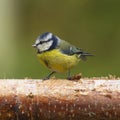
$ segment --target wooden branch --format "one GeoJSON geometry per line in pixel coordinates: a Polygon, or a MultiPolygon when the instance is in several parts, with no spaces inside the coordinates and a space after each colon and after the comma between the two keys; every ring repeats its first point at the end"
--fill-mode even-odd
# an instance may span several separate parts
{"type": "Polygon", "coordinates": [[[29,80],[0,80],[0,120],[120,120],[120,80],[90,80],[82,79],[78,81],[58,80],[53,80],[55,79],[45,81],[39,80],[31,80],[27,79],[29,80]]]}

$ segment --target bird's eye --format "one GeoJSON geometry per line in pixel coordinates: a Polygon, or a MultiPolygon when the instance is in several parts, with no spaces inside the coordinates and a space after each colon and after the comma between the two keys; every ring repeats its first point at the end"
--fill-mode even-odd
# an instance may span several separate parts
{"type": "Polygon", "coordinates": [[[44,42],[40,41],[39,44],[42,44],[44,42]]]}
{"type": "Polygon", "coordinates": [[[46,41],[40,41],[39,44],[42,44],[46,41]]]}
{"type": "Polygon", "coordinates": [[[44,42],[43,41],[39,41],[39,43],[36,43],[36,46],[40,45],[38,44],[43,44],[44,42]]]}

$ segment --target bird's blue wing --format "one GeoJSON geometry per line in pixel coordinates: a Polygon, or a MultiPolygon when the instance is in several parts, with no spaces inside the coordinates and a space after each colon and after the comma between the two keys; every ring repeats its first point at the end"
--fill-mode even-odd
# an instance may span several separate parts
{"type": "Polygon", "coordinates": [[[58,47],[62,53],[69,55],[71,55],[76,54],[82,52],[82,49],[78,48],[73,45],[72,45],[69,43],[63,40],[61,40],[58,45],[58,47]]]}
{"type": "Polygon", "coordinates": [[[85,61],[87,60],[86,56],[92,56],[92,55],[86,52],[85,52],[80,48],[78,48],[65,41],[61,40],[58,46],[58,47],[63,54],[71,55],[75,55],[74,54],[78,55],[78,57],[85,61]]]}

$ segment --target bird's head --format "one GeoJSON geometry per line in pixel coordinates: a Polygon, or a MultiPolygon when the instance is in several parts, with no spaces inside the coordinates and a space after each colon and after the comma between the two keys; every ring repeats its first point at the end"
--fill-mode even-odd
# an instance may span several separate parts
{"type": "Polygon", "coordinates": [[[35,42],[35,44],[31,45],[36,48],[37,48],[39,53],[51,50],[56,48],[58,43],[60,39],[56,36],[49,32],[46,32],[44,33],[39,36],[38,37],[35,42]]]}

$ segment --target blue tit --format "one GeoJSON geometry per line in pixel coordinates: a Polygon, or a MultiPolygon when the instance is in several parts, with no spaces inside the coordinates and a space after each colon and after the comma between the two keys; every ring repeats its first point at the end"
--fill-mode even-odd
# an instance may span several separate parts
{"type": "Polygon", "coordinates": [[[86,60],[86,56],[91,56],[93,55],[86,52],[85,52],[81,49],[76,47],[65,41],[61,39],[57,36],[56,36],[49,32],[46,32],[39,36],[38,37],[34,45],[31,45],[36,48],[37,48],[37,56],[40,62],[40,63],[48,68],[52,71],[45,79],[49,79],[51,75],[57,72],[64,72],[68,71],[68,80],[70,77],[70,69],[76,65],[80,60],[81,59],[85,61],[86,60]]]}

